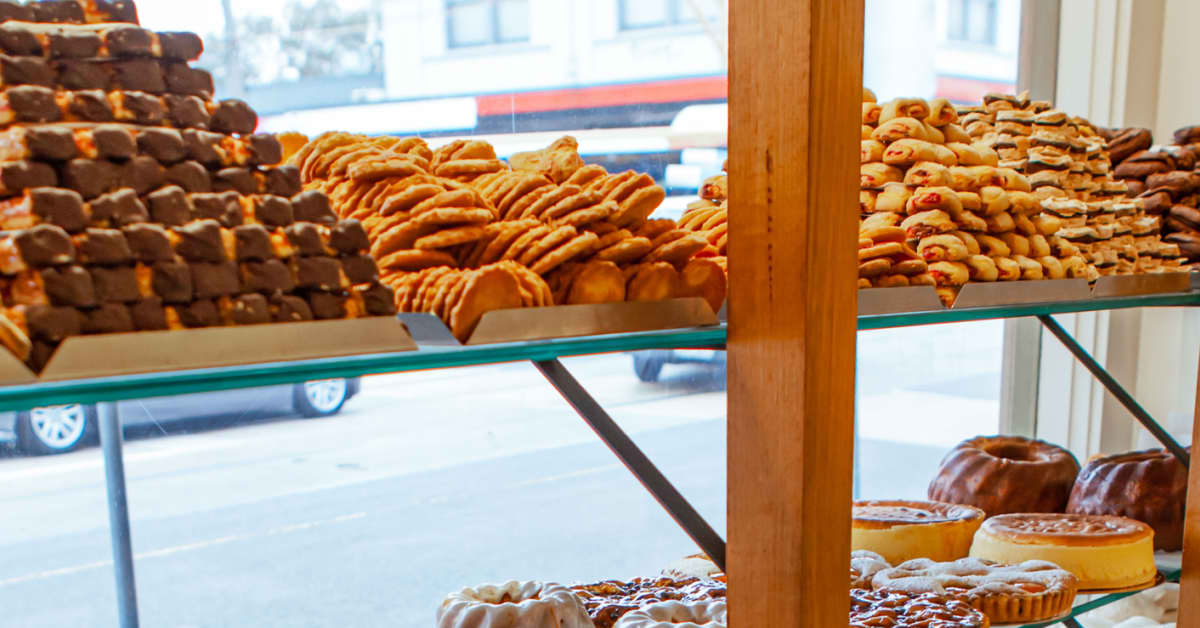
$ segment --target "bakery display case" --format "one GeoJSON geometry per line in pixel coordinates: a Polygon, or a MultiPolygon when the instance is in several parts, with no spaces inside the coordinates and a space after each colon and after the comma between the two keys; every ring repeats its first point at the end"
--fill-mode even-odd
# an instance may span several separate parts
{"type": "MultiPolygon", "coordinates": [[[[1106,129],[1021,93],[882,99],[864,88],[864,2],[748,0],[729,7],[727,44],[728,160],[698,179],[677,217],[666,217],[672,175],[591,160],[575,138],[547,132],[510,150],[481,119],[467,140],[371,132],[352,119],[282,114],[263,119],[242,100],[214,98],[213,76],[189,65],[204,49],[199,36],[138,28],[132,2],[0,2],[0,69],[5,85],[0,160],[4,316],[0,316],[0,411],[19,411],[56,404],[97,404],[119,626],[140,625],[121,423],[115,401],[521,361],[532,365],[703,553],[663,577],[570,586],[527,581],[467,588],[446,598],[438,626],[485,626],[499,606],[512,626],[839,625],[847,611],[846,564],[851,553],[850,625],[1081,625],[1077,617],[1166,581],[1181,583],[1181,626],[1200,626],[1200,474],[1189,470],[1190,453],[1110,371],[1114,365],[1061,322],[1064,315],[1200,306],[1189,271],[1196,254],[1196,130],[1183,129],[1161,150],[1139,129],[1106,129]],[[979,437],[952,449],[929,488],[929,500],[853,500],[856,332],[962,322],[1036,320],[1163,449],[1083,461],[1061,446],[1023,437],[979,437]],[[727,539],[716,530],[563,362],[563,357],[685,348],[728,351],[727,539]],[[861,130],[856,186],[853,127],[861,130]]],[[[487,10],[491,32],[449,29],[446,44],[524,45],[505,2],[446,2],[446,12],[487,10]]],[[[615,1],[624,30],[682,21],[689,3],[667,2],[664,15],[615,1]]],[[[507,109],[490,99],[476,111],[518,123],[515,96],[507,109]]],[[[997,3],[955,2],[964,38],[973,27],[969,14],[997,3]]],[[[711,84],[670,84],[712,100],[711,84]]],[[[700,16],[694,26],[708,32],[723,22],[700,16]]]]}

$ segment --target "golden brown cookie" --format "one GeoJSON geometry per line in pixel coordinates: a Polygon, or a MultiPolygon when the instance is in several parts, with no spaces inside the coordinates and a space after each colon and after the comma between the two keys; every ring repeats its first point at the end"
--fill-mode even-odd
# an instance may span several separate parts
{"type": "Polygon", "coordinates": [[[617,207],[615,202],[611,201],[604,201],[596,205],[576,210],[554,221],[559,224],[566,224],[578,227],[582,227],[589,224],[606,220],[616,211],[617,207]]]}
{"type": "Polygon", "coordinates": [[[546,235],[550,233],[551,227],[547,225],[538,225],[525,231],[518,236],[501,256],[499,260],[516,260],[531,245],[546,235]]]}
{"type": "Polygon", "coordinates": [[[420,203],[444,192],[443,187],[430,183],[418,183],[407,187],[387,198],[380,207],[379,213],[386,216],[399,212],[409,212],[420,203]]]}
{"type": "Polygon", "coordinates": [[[651,241],[644,237],[636,236],[621,241],[596,253],[595,259],[602,261],[611,261],[618,264],[626,264],[641,259],[653,249],[651,241]]]}
{"type": "Polygon", "coordinates": [[[701,235],[689,233],[680,238],[671,241],[652,250],[645,258],[646,262],[665,261],[676,265],[681,264],[706,247],[708,243],[701,235]]]}
{"type": "Polygon", "coordinates": [[[525,266],[530,266],[544,255],[578,235],[576,228],[567,224],[553,229],[550,232],[532,244],[515,259],[518,263],[525,266]]]}
{"type": "Polygon", "coordinates": [[[492,211],[485,209],[475,209],[460,207],[443,207],[425,211],[420,214],[414,214],[412,220],[418,224],[439,225],[482,224],[489,222],[492,218],[492,211]]]}
{"type": "Polygon", "coordinates": [[[417,239],[413,247],[422,250],[435,250],[475,241],[482,238],[486,233],[484,227],[477,225],[465,225],[441,230],[417,239]]]}
{"type": "Polygon", "coordinates": [[[587,256],[595,250],[595,246],[599,239],[593,232],[583,232],[574,238],[551,251],[534,263],[530,268],[535,273],[542,275],[552,270],[561,264],[576,258],[587,256]]]}
{"type": "Polygon", "coordinates": [[[503,269],[488,266],[476,271],[472,271],[460,297],[450,312],[450,328],[453,335],[461,341],[466,342],[484,313],[495,310],[517,308],[521,306],[518,283],[514,276],[503,269]]]}
{"type": "Polygon", "coordinates": [[[469,180],[485,174],[505,170],[506,166],[503,161],[496,159],[460,159],[450,161],[434,167],[434,174],[441,177],[469,180]]]}
{"type": "Polygon", "coordinates": [[[437,230],[436,226],[423,224],[407,221],[384,232],[372,242],[370,254],[378,260],[391,253],[402,250],[415,248],[414,245],[419,238],[429,235],[437,230]]]}
{"type": "Polygon", "coordinates": [[[653,301],[673,298],[678,294],[679,274],[671,264],[664,262],[656,262],[636,265],[625,272],[629,278],[626,285],[626,301],[653,301]]]}
{"type": "Polygon", "coordinates": [[[565,184],[577,185],[584,189],[597,179],[607,176],[607,172],[602,166],[593,164],[591,165],[585,165],[574,173],[566,180],[565,184]]]}
{"type": "Polygon", "coordinates": [[[579,193],[561,200],[554,205],[544,210],[538,217],[543,221],[554,220],[559,218],[579,209],[592,206],[600,203],[603,199],[602,195],[595,191],[585,191],[579,193]]]}
{"type": "Polygon", "coordinates": [[[700,297],[706,300],[715,313],[719,311],[726,297],[727,285],[726,273],[718,263],[710,259],[693,259],[686,264],[680,272],[678,297],[700,297]]]}
{"type": "Polygon", "coordinates": [[[624,274],[615,263],[603,261],[591,261],[580,264],[578,271],[574,274],[566,296],[566,304],[593,304],[625,301],[626,289],[624,274]]]}

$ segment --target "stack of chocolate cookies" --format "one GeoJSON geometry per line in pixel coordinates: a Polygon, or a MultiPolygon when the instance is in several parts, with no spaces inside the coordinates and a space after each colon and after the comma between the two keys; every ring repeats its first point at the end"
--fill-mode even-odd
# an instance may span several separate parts
{"type": "Polygon", "coordinates": [[[1115,177],[1125,180],[1131,191],[1139,196],[1147,214],[1158,217],[1162,222],[1163,240],[1182,254],[1189,265],[1200,261],[1200,197],[1200,127],[1184,127],[1175,132],[1173,145],[1155,146],[1149,129],[1135,128],[1104,130],[1111,146],[1115,177]]]}
{"type": "Polygon", "coordinates": [[[395,310],[391,289],[381,284],[365,231],[357,220],[338,220],[324,193],[303,190],[297,168],[280,164],[283,150],[274,135],[254,134],[258,116],[245,102],[212,100],[212,76],[188,65],[203,51],[200,39],[192,33],[157,33],[138,27],[133,3],[62,0],[25,5],[0,1],[0,229],[0,284],[10,348],[36,370],[44,366],[61,340],[72,335],[391,315],[395,310]]]}

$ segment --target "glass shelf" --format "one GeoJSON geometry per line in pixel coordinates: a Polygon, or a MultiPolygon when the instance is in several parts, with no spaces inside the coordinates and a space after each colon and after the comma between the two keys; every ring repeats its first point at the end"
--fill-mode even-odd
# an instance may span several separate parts
{"type": "MultiPolygon", "coordinates": [[[[310,380],[530,360],[544,360],[567,356],[652,349],[704,349],[725,347],[726,325],[700,328],[667,330],[460,347],[426,346],[416,351],[261,364],[0,386],[0,410],[23,410],[33,406],[72,403],[90,403],[302,382],[310,380]]],[[[1127,308],[1200,305],[1200,291],[1193,292],[1017,305],[897,313],[858,317],[858,330],[866,330],[931,324],[1127,308]]]]}

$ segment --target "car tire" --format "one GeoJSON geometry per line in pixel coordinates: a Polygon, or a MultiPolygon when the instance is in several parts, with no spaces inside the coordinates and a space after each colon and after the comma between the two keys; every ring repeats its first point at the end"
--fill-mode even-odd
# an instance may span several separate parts
{"type": "Polygon", "coordinates": [[[305,417],[322,417],[337,414],[352,394],[351,384],[346,379],[331,379],[306,382],[294,385],[294,407],[295,411],[305,417]]]}
{"type": "Polygon", "coordinates": [[[667,361],[666,351],[644,351],[633,354],[634,370],[635,374],[640,381],[648,383],[653,383],[658,381],[662,370],[667,361]]]}
{"type": "Polygon", "coordinates": [[[37,455],[50,455],[70,452],[86,444],[94,442],[98,427],[96,409],[93,405],[77,404],[43,407],[18,413],[16,424],[16,428],[19,447],[26,453],[37,455]]]}

